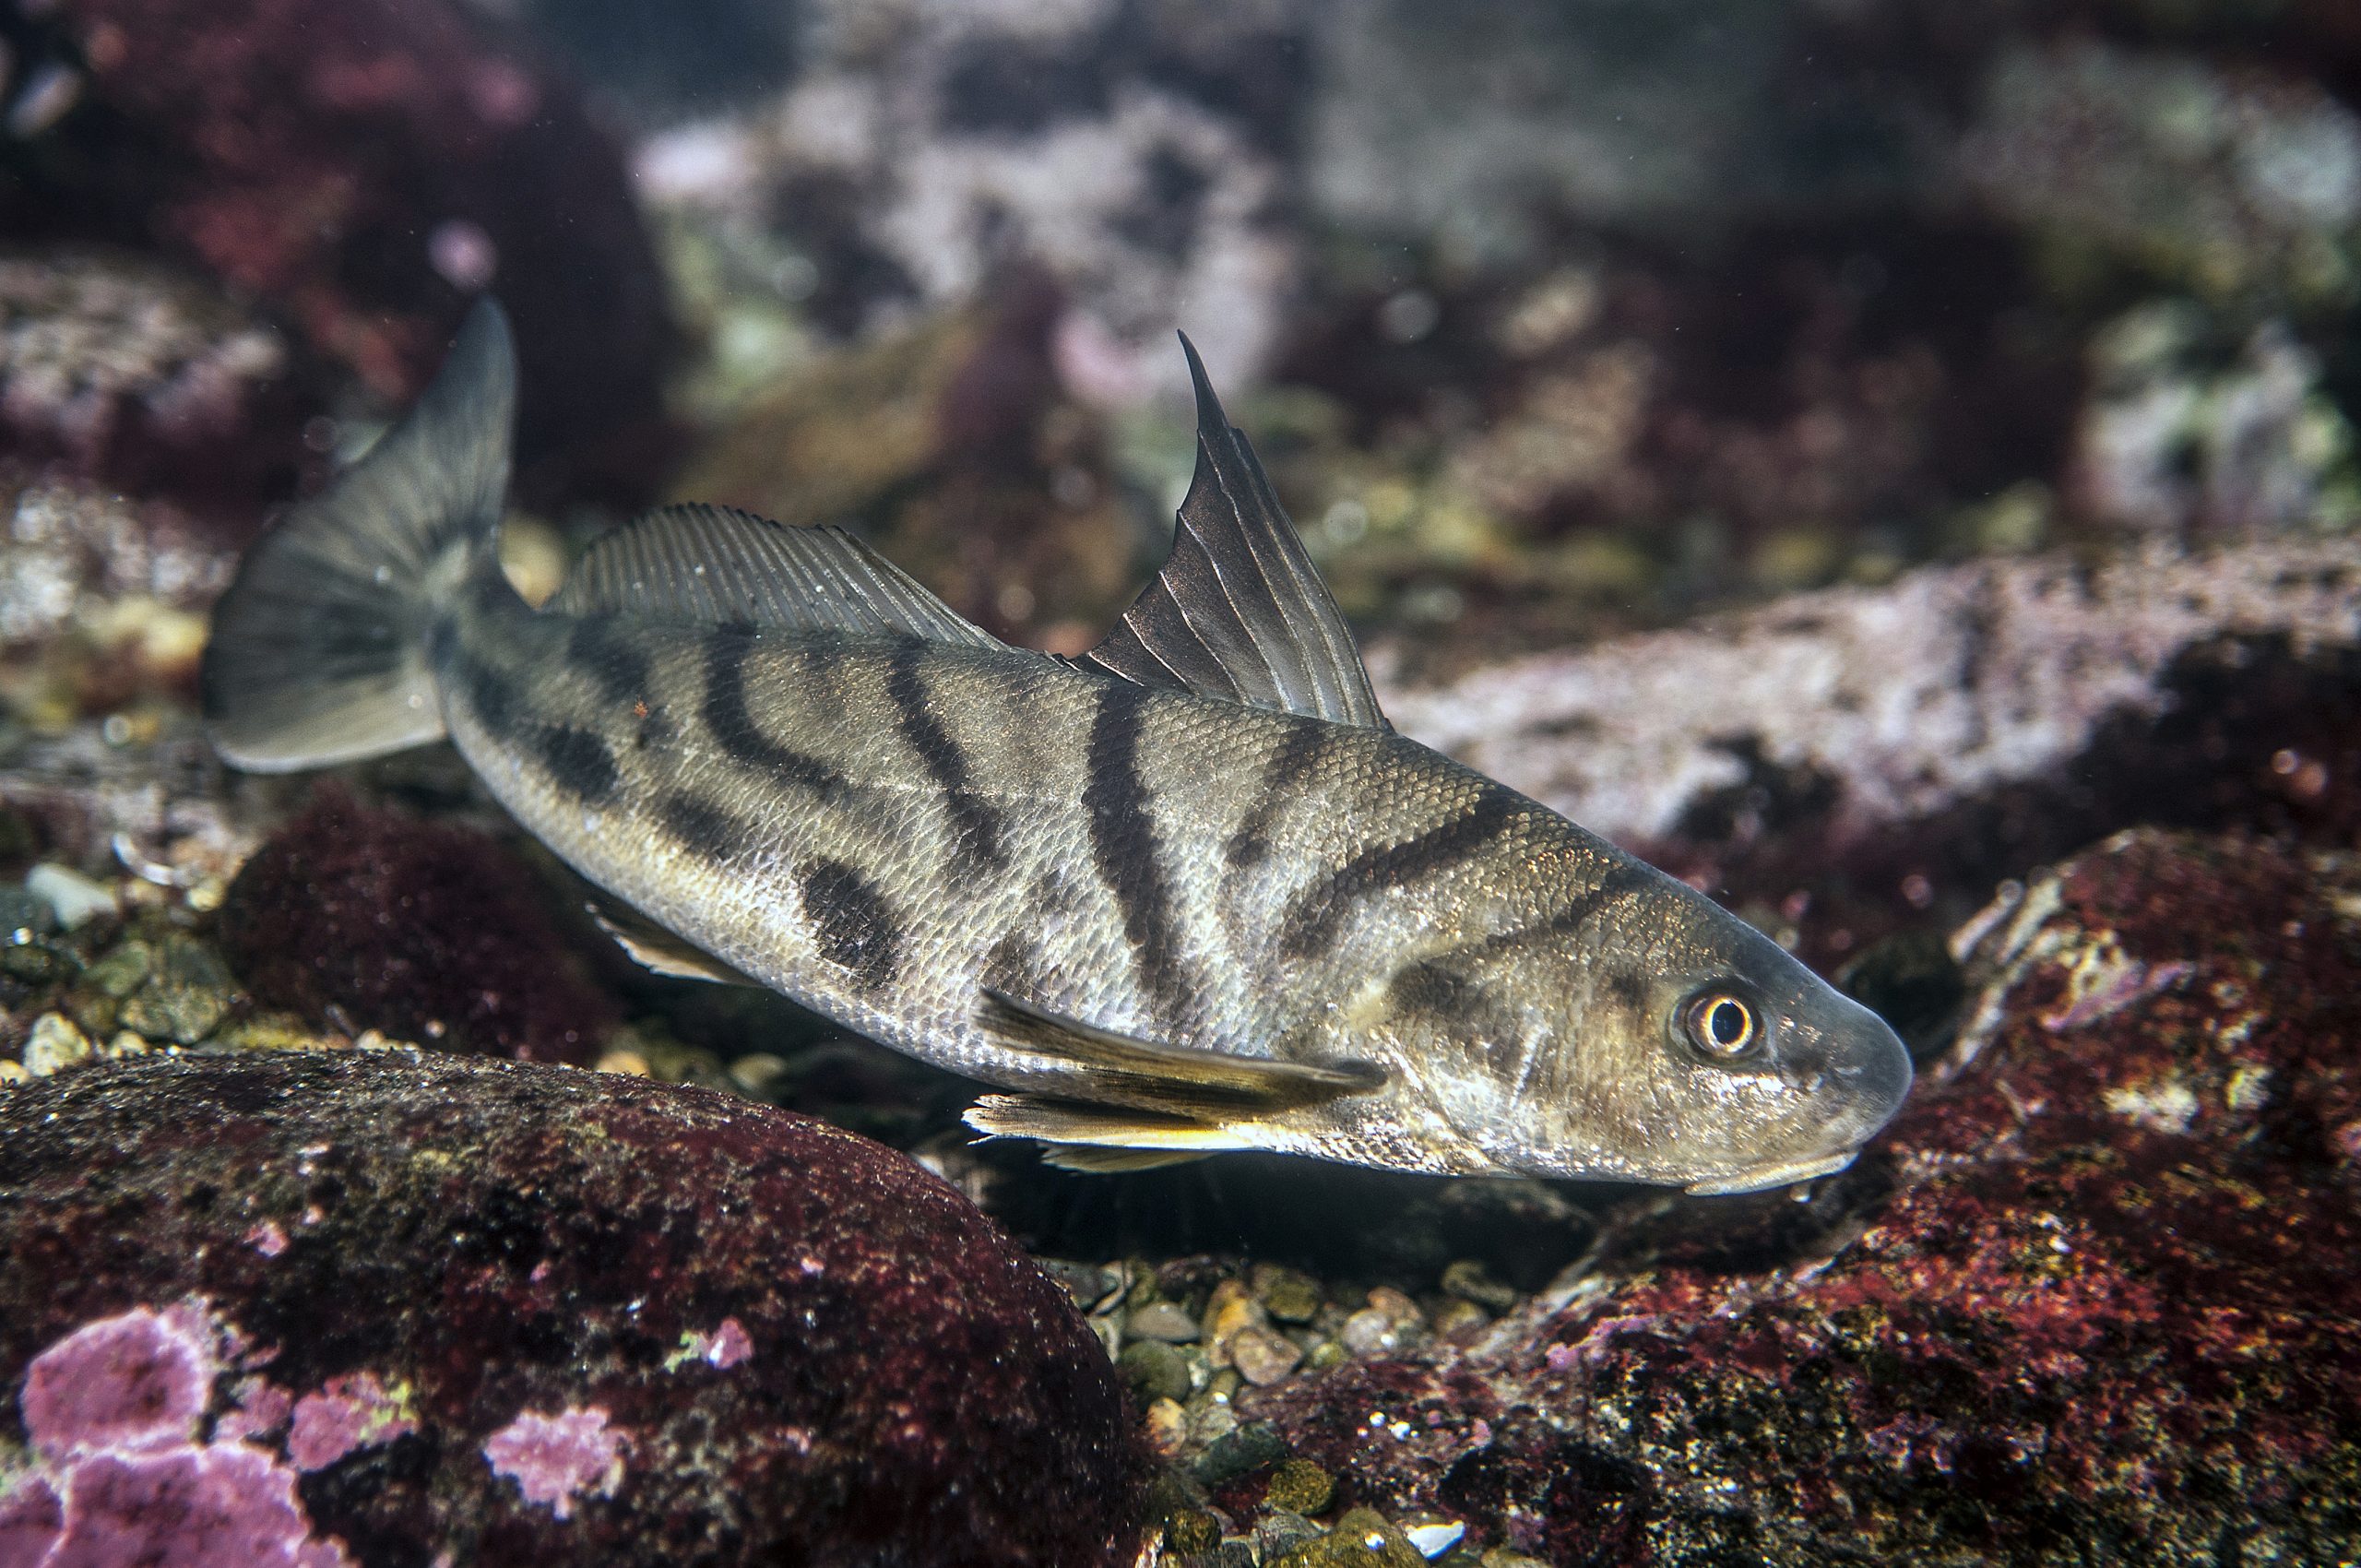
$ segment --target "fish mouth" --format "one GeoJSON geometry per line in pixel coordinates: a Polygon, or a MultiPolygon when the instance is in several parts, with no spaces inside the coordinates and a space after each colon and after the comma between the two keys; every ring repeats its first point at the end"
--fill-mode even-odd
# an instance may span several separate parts
{"type": "Polygon", "coordinates": [[[1859,1152],[1857,1146],[1832,1155],[1774,1166],[1757,1168],[1729,1176],[1703,1181],[1688,1185],[1683,1191],[1691,1195],[1734,1195],[1773,1189],[1831,1174],[1850,1165],[1859,1152]]]}

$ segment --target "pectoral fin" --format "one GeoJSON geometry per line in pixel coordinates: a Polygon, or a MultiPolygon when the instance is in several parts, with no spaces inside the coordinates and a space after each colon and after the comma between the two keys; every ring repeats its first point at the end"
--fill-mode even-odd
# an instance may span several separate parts
{"type": "Polygon", "coordinates": [[[1324,1065],[1252,1058],[1141,1039],[1053,1014],[1000,992],[986,991],[981,1022],[1007,1048],[1052,1062],[1071,1073],[1074,1098],[1138,1109],[1192,1123],[1216,1123],[1372,1091],[1386,1081],[1382,1070],[1360,1062],[1324,1065]]]}
{"type": "Polygon", "coordinates": [[[1255,1147],[1231,1130],[1180,1119],[1016,1095],[990,1095],[978,1101],[964,1116],[968,1127],[991,1136],[1038,1138],[1050,1146],[1043,1156],[1047,1163],[1063,1169],[1094,1173],[1128,1172],[1188,1162],[1213,1152],[1255,1147]]]}
{"type": "Polygon", "coordinates": [[[594,921],[636,962],[655,973],[670,978],[692,979],[718,983],[761,987],[762,983],[634,911],[616,906],[593,902],[585,906],[594,921]]]}

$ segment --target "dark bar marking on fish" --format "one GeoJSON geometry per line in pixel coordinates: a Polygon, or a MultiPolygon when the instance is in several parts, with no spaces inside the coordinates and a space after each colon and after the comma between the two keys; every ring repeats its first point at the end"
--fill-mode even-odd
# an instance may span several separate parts
{"type": "Polygon", "coordinates": [[[1569,937],[1578,933],[1609,906],[1628,897],[1643,893],[1656,884],[1653,873],[1641,866],[1624,865],[1610,869],[1596,885],[1573,895],[1559,908],[1538,921],[1489,934],[1482,944],[1487,951],[1497,952],[1535,941],[1569,937]]]}
{"type": "Polygon", "coordinates": [[[1358,901],[1373,893],[1404,886],[1457,867],[1484,850],[1522,815],[1523,800],[1506,788],[1488,784],[1466,812],[1406,840],[1362,851],[1304,891],[1283,917],[1278,946],[1284,956],[1300,960],[1330,948],[1344,929],[1347,918],[1358,901]]]}
{"type": "Polygon", "coordinates": [[[1101,686],[1087,744],[1084,803],[1087,813],[1094,862],[1121,909],[1126,937],[1134,952],[1140,977],[1160,1020],[1178,1026],[1190,1013],[1191,990],[1178,962],[1178,934],[1171,897],[1153,825],[1145,805],[1145,785],[1138,770],[1137,750],[1147,690],[1125,681],[1112,679],[1101,686]]]}
{"type": "Polygon", "coordinates": [[[566,726],[543,727],[533,744],[544,769],[558,787],[591,805],[600,804],[611,798],[621,779],[612,753],[605,742],[594,733],[566,726]]]}
{"type": "Polygon", "coordinates": [[[633,743],[635,750],[662,750],[668,747],[678,738],[678,727],[662,707],[650,707],[644,712],[637,712],[638,722],[633,743]]]}
{"type": "Polygon", "coordinates": [[[436,615],[428,629],[425,646],[430,668],[438,671],[449,668],[453,661],[458,647],[458,627],[456,616],[446,611],[436,615]]]}
{"type": "Polygon", "coordinates": [[[462,645],[457,647],[450,660],[452,674],[460,693],[484,729],[506,738],[515,735],[523,704],[516,684],[500,670],[462,645]]]}
{"type": "Polygon", "coordinates": [[[1234,869],[1248,869],[1261,863],[1269,854],[1271,830],[1277,816],[1309,778],[1326,742],[1324,726],[1300,719],[1287,724],[1286,735],[1266,761],[1257,801],[1224,847],[1224,863],[1234,869]]]}
{"type": "Polygon", "coordinates": [[[924,643],[910,639],[897,645],[888,661],[886,692],[896,709],[899,731],[943,793],[946,810],[954,825],[963,854],[991,870],[1004,869],[1006,862],[1001,819],[992,805],[975,790],[967,756],[932,711],[919,670],[926,651],[924,643]]]}
{"type": "Polygon", "coordinates": [[[891,986],[896,975],[903,933],[900,923],[877,887],[847,862],[824,859],[806,865],[799,873],[803,911],[812,925],[823,956],[850,971],[864,989],[873,993],[891,986]]]}
{"type": "Polygon", "coordinates": [[[750,624],[733,623],[716,628],[708,636],[706,648],[703,720],[725,754],[743,765],[772,769],[825,796],[832,795],[843,786],[842,775],[820,759],[774,740],[761,732],[747,707],[743,669],[756,644],[756,632],[750,624]]]}
{"type": "Polygon", "coordinates": [[[745,856],[754,841],[751,826],[723,808],[687,793],[673,793],[659,800],[655,813],[663,830],[693,853],[711,862],[728,866],[745,856]]]}
{"type": "Polygon", "coordinates": [[[647,700],[652,671],[645,651],[603,615],[585,615],[575,620],[567,635],[566,656],[572,666],[595,683],[607,701],[621,705],[641,704],[647,700]]]}

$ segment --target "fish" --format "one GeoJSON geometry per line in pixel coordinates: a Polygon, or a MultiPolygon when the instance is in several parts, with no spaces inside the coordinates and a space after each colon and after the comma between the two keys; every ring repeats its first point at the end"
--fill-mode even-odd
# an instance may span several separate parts
{"type": "Polygon", "coordinates": [[[447,739],[513,818],[599,890],[608,930],[658,972],[773,988],[847,1028],[982,1084],[966,1123],[982,1135],[1038,1139],[1053,1165],[1107,1172],[1252,1149],[1414,1172],[1622,1180],[1719,1194],[1775,1187],[1842,1170],[1904,1102],[1913,1067],[1894,1032],[1727,909],[1541,804],[1395,731],[1381,711],[1351,633],[1259,465],[1182,337],[1197,405],[1196,465],[1168,560],[1100,644],[1072,659],[1006,645],[837,526],[789,527],[717,505],[664,506],[595,540],[542,605],[520,598],[498,561],[517,376],[506,318],[488,296],[473,305],[431,386],[362,459],[282,517],[246,553],[214,613],[200,683],[210,739],[229,765],[263,773],[325,767],[447,739]]]}

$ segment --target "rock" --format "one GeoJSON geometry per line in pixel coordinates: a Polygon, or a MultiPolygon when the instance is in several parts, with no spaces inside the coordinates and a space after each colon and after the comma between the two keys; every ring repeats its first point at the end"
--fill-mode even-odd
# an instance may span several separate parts
{"type": "Polygon", "coordinates": [[[1199,1324],[1179,1302],[1153,1301],[1134,1309],[1126,1317],[1125,1333],[1132,1338],[1179,1344],[1195,1341],[1199,1336],[1199,1324]]]}
{"type": "Polygon", "coordinates": [[[23,1049],[21,1059],[25,1073],[34,1077],[44,1077],[89,1059],[93,1050],[90,1040],[69,1020],[54,1012],[42,1014],[35,1019],[23,1049]]]}
{"type": "Polygon", "coordinates": [[[350,6],[314,0],[63,0],[46,20],[87,70],[78,78],[89,108],[47,129],[40,178],[20,196],[53,227],[105,226],[111,213],[142,211],[165,244],[201,262],[232,290],[271,302],[322,356],[347,363],[387,404],[406,403],[437,363],[469,296],[494,287],[515,321],[523,376],[518,457],[528,490],[644,489],[661,453],[658,386],[668,341],[661,280],[618,151],[570,88],[454,3],[377,0],[350,6]]]}
{"type": "Polygon", "coordinates": [[[1265,1499],[1267,1506],[1303,1515],[1320,1513],[1327,1507],[1334,1490],[1334,1479],[1317,1465],[1306,1459],[1290,1458],[1275,1467],[1265,1499]]]}
{"type": "Polygon", "coordinates": [[[47,933],[55,928],[54,913],[48,901],[20,885],[0,885],[0,942],[15,943],[20,933],[26,941],[47,933]]]}
{"type": "Polygon", "coordinates": [[[29,892],[47,904],[60,926],[70,932],[97,918],[116,913],[119,906],[113,889],[65,866],[46,862],[35,866],[26,876],[24,885],[29,892]]]}
{"type": "Polygon", "coordinates": [[[1964,920],[1997,883],[2135,819],[2202,828],[2253,825],[2332,841],[2361,827],[2361,552],[2349,542],[2280,542],[2192,554],[2154,548],[2094,566],[2061,558],[1994,560],[1915,571],[1882,588],[1844,588],[1795,596],[1714,628],[1687,628],[1504,662],[1440,684],[1380,692],[1398,727],[1742,904],[1760,902],[1766,925],[1792,928],[1798,952],[1833,966],[1926,909],[1964,920]]]}
{"type": "Polygon", "coordinates": [[[1172,1346],[1151,1338],[1142,1338],[1124,1348],[1117,1361],[1118,1367],[1144,1403],[1158,1400],[1182,1401],[1192,1391],[1192,1375],[1187,1359],[1172,1346]]]}
{"type": "Polygon", "coordinates": [[[1262,1325],[1249,1325],[1240,1330],[1230,1340],[1228,1347],[1231,1363],[1247,1383],[1262,1387],[1288,1377],[1304,1357],[1303,1348],[1278,1334],[1262,1325]]]}
{"type": "Polygon", "coordinates": [[[1396,1516],[1429,1510],[1469,1523],[1470,1543],[1602,1565],[1716,1558],[1924,1562],[2102,1556],[2134,1539],[2159,1561],[2207,1562],[2224,1538],[2276,1562],[2334,1562],[2361,1550],[2361,1517],[2349,1505],[2355,1439],[2342,1413],[2361,1407],[2361,1363],[2345,1352],[2361,1244],[2361,856],[2256,840],[2142,832],[2122,835],[2040,876],[1962,935],[1975,990],[1957,1044],[1928,1069],[1900,1118],[1852,1170],[1804,1193],[1712,1201],[1650,1195],[1610,1217],[1595,1257],[1467,1349],[1437,1345],[1240,1395],[1241,1416],[1273,1420],[1291,1444],[1396,1516]]]}
{"type": "Polygon", "coordinates": [[[1250,1281],[1256,1297],[1272,1318],[1287,1324],[1308,1323],[1317,1314],[1323,1302],[1319,1282],[1301,1271],[1278,1265],[1262,1264],[1251,1270],[1250,1281]]]}
{"type": "Polygon", "coordinates": [[[1441,1289],[1447,1294],[1497,1313],[1508,1311],[1517,1303],[1520,1294],[1511,1286],[1492,1277],[1482,1261],[1476,1259],[1459,1259],[1445,1267],[1440,1280],[1441,1289]]]}
{"type": "MultiPolygon", "coordinates": [[[[10,1392],[0,1458],[86,1516],[166,1492],[314,1568],[355,1559],[425,1562],[442,1552],[497,1564],[951,1562],[1129,1563],[1137,1544],[1142,1460],[1120,1384],[1065,1294],[954,1192],[896,1153],[804,1119],[711,1094],[614,1076],[409,1051],[160,1057],[96,1065],[0,1091],[0,1389],[10,1392]]],[[[18,1488],[6,1526],[54,1533],[61,1526],[18,1488]]]]}
{"type": "Polygon", "coordinates": [[[281,826],[245,864],[227,889],[218,920],[223,956],[258,1002],[338,1029],[376,1028],[392,1037],[431,1045],[580,1063],[595,1057],[599,1037],[615,1023],[613,1004],[591,985],[580,952],[563,939],[546,912],[546,897],[514,854],[480,832],[362,805],[338,784],[316,787],[305,810],[281,826]]]}
{"type": "Polygon", "coordinates": [[[1211,1443],[1193,1467],[1196,1479],[1207,1486],[1216,1486],[1287,1456],[1287,1443],[1274,1425],[1264,1420],[1240,1424],[1211,1443]]]}
{"type": "Polygon", "coordinates": [[[124,1000],[118,1019],[124,1027],[141,1035],[185,1045],[196,1043],[210,1035],[228,1013],[233,995],[233,983],[219,959],[207,947],[186,936],[173,932],[159,943],[151,971],[139,987],[124,1000]]]}

